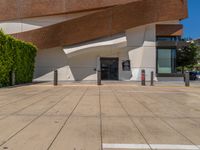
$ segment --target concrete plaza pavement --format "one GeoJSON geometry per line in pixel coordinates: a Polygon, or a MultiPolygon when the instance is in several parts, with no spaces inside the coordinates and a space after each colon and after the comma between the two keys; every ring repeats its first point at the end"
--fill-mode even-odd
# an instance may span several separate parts
{"type": "Polygon", "coordinates": [[[85,84],[87,85],[71,85],[53,87],[49,85],[38,84],[13,88],[6,88],[0,89],[0,150],[94,150],[121,150],[130,149],[139,150],[143,149],[160,150],[200,150],[200,87],[192,87],[188,88],[181,86],[172,87],[168,86],[142,87],[138,85],[124,84],[108,84],[100,86],[85,84]]]}

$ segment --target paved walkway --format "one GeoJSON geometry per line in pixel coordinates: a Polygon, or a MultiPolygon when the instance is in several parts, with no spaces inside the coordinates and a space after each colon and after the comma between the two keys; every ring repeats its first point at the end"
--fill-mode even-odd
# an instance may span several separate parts
{"type": "Polygon", "coordinates": [[[200,88],[170,87],[141,87],[136,85],[110,84],[102,86],[89,85],[63,86],[54,87],[43,85],[36,85],[13,88],[0,89],[0,150],[8,149],[9,150],[112,150],[114,149],[118,150],[133,149],[139,150],[143,149],[162,150],[193,150],[200,149],[200,88]]]}
{"type": "MultiPolygon", "coordinates": [[[[98,83],[95,81],[78,81],[80,82],[76,81],[74,82],[72,81],[62,81],[58,82],[59,85],[66,86],[77,86],[81,85],[81,86],[85,85],[92,86],[90,85],[95,85],[98,83]]],[[[133,81],[102,81],[102,84],[105,85],[121,85],[140,86],[141,84],[141,82],[133,81]]],[[[173,87],[177,86],[184,87],[185,85],[184,81],[158,81],[160,82],[155,82],[153,83],[157,86],[168,86],[173,87]]],[[[196,87],[200,88],[200,80],[196,80],[198,81],[190,81],[191,88],[192,87],[196,87]]],[[[46,85],[47,87],[47,85],[52,86],[53,84],[53,82],[49,82],[51,81],[47,82],[35,82],[35,84],[37,84],[41,86],[42,84],[42,86],[46,85]]],[[[150,81],[147,81],[146,84],[148,86],[150,85],[150,81]]]]}

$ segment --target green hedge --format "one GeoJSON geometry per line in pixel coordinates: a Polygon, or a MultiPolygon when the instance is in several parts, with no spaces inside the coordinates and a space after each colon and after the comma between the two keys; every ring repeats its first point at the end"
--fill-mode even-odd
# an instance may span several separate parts
{"type": "Polygon", "coordinates": [[[35,56],[36,56],[37,48],[33,45],[29,43],[18,40],[9,35],[5,35],[1,29],[0,32],[0,87],[7,86],[11,84],[11,74],[13,70],[15,72],[16,80],[16,84],[27,83],[28,83],[32,82],[34,70],[35,56]]]}

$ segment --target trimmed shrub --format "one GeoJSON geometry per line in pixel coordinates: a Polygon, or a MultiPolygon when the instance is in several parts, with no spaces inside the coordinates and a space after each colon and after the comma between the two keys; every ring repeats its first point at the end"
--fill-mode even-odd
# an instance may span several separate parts
{"type": "Polygon", "coordinates": [[[0,87],[7,86],[11,84],[11,72],[13,71],[15,72],[16,80],[16,84],[27,83],[28,83],[32,82],[34,70],[35,56],[36,56],[37,48],[33,45],[30,43],[24,42],[16,39],[9,35],[5,35],[0,29],[0,87]]]}

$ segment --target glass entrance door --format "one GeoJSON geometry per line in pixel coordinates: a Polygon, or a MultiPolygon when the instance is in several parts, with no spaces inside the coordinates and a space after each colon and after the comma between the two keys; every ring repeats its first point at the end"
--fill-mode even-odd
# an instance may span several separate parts
{"type": "Polygon", "coordinates": [[[118,65],[119,59],[117,58],[101,58],[101,79],[104,80],[118,80],[119,76],[118,78],[119,75],[118,74],[119,69],[118,71],[118,65]]]}

